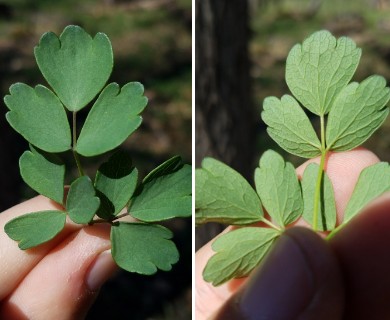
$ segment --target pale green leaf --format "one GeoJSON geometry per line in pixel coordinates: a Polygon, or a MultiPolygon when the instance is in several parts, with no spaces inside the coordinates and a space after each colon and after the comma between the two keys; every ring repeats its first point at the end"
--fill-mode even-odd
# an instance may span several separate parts
{"type": "Polygon", "coordinates": [[[263,215],[262,206],[259,198],[255,191],[243,177],[237,172],[228,166],[221,162],[212,158],[205,158],[202,162],[202,169],[196,169],[195,176],[195,211],[197,223],[218,222],[227,224],[240,225],[249,224],[263,220],[263,215]]]}
{"type": "Polygon", "coordinates": [[[390,167],[388,163],[384,162],[380,162],[364,169],[361,173],[359,177],[356,185],[349,201],[345,210],[344,216],[343,223],[344,224],[350,220],[355,216],[366,206],[373,200],[389,190],[390,192],[390,167]]]}
{"type": "Polygon", "coordinates": [[[171,270],[173,264],[177,262],[179,258],[179,254],[174,243],[170,240],[173,235],[171,231],[166,228],[159,225],[155,225],[138,223],[130,223],[120,222],[116,225],[113,225],[111,229],[112,254],[113,258],[119,267],[130,272],[134,272],[147,275],[154,274],[159,269],[165,271],[171,270]]]}
{"type": "Polygon", "coordinates": [[[366,79],[360,83],[351,83],[339,93],[329,114],[326,133],[327,149],[338,151],[350,150],[360,145],[365,141],[377,130],[387,117],[389,110],[386,106],[390,98],[390,90],[386,85],[385,78],[375,75],[366,79]]]}
{"type": "Polygon", "coordinates": [[[95,186],[98,192],[98,194],[101,200],[101,205],[97,214],[101,217],[111,217],[115,216],[126,206],[134,192],[137,185],[138,171],[132,164],[130,157],[125,152],[119,151],[111,156],[107,161],[101,165],[96,175],[95,182],[95,186]]]}
{"type": "Polygon", "coordinates": [[[262,156],[259,162],[259,167],[255,171],[255,183],[257,192],[264,207],[273,220],[280,226],[283,227],[297,220],[302,214],[303,210],[303,206],[301,190],[295,170],[292,164],[288,162],[286,163],[279,154],[272,150],[267,150],[262,156]]]}
{"type": "Polygon", "coordinates": [[[43,211],[26,214],[13,219],[4,225],[4,230],[11,239],[19,242],[19,248],[25,250],[39,245],[52,239],[64,228],[66,220],[66,216],[65,212],[54,210],[50,210],[48,211],[43,211]]]}
{"type": "Polygon", "coordinates": [[[4,101],[10,111],[5,115],[11,126],[29,142],[35,146],[47,152],[62,152],[71,149],[71,136],[69,124],[65,110],[62,104],[52,91],[43,86],[39,85],[34,88],[22,83],[16,83],[10,87],[10,95],[5,96],[4,101]]]}
{"type": "Polygon", "coordinates": [[[203,272],[203,276],[206,281],[212,283],[215,287],[222,284],[233,278],[239,278],[247,276],[261,261],[265,256],[280,233],[274,229],[253,227],[245,227],[229,232],[218,237],[212,244],[212,248],[216,253],[209,260],[203,272]]]}
{"type": "Polygon", "coordinates": [[[67,197],[66,205],[66,209],[69,215],[70,219],[76,223],[82,224],[86,224],[90,222],[93,218],[100,205],[100,201],[98,197],[95,196],[95,190],[91,181],[88,176],[81,176],[72,183],[69,190],[67,197]]]}
{"type": "Polygon", "coordinates": [[[144,180],[137,190],[130,203],[129,211],[132,216],[142,221],[146,221],[151,222],[164,220],[176,217],[186,217],[191,216],[192,210],[192,173],[191,166],[187,165],[179,165],[171,159],[162,164],[151,172],[144,180]]]}
{"type": "Polygon", "coordinates": [[[321,144],[311,124],[309,119],[301,107],[295,99],[288,95],[284,95],[280,100],[275,97],[269,97],[264,100],[263,109],[261,116],[264,122],[268,125],[267,132],[282,148],[291,153],[304,158],[311,158],[320,154],[321,144]]]}
{"type": "Polygon", "coordinates": [[[142,121],[142,117],[138,115],[143,111],[147,103],[147,98],[143,95],[144,89],[141,83],[135,82],[131,82],[120,88],[118,84],[114,83],[109,84],[102,92],[89,113],[82,129],[78,140],[76,149],[79,154],[86,156],[92,156],[104,153],[113,149],[118,146],[132,133],[138,128],[142,121]]]}
{"type": "Polygon", "coordinates": [[[60,204],[63,204],[64,188],[64,184],[65,166],[62,162],[56,155],[47,153],[30,146],[31,151],[25,151],[20,158],[19,162],[20,172],[23,179],[29,186],[40,194],[49,198],[60,204]]]}
{"type": "Polygon", "coordinates": [[[302,104],[305,107],[317,115],[323,115],[328,113],[332,107],[333,102],[338,94],[350,81],[358,65],[361,54],[361,49],[356,47],[356,45],[349,37],[342,37],[337,40],[330,32],[324,30],[316,32],[305,40],[302,45],[298,44],[292,48],[287,58],[286,65],[286,81],[289,88],[293,94],[302,104]]]}
{"type": "MultiPolygon", "coordinates": [[[[334,229],[337,217],[336,210],[333,187],[331,182],[327,174],[323,171],[321,190],[318,201],[318,225],[316,226],[316,230],[325,231],[334,229]]],[[[319,165],[312,163],[306,167],[301,181],[302,185],[302,191],[304,207],[303,216],[304,220],[311,225],[313,224],[313,216],[316,186],[319,169],[319,165]]]]}
{"type": "Polygon", "coordinates": [[[113,54],[111,44],[107,36],[103,33],[99,33],[93,38],[80,27],[71,25],[66,27],[59,38],[52,32],[45,33],[41,38],[38,46],[36,46],[34,51],[37,62],[42,74],[69,111],[78,111],[84,107],[101,91],[108,79],[111,73],[113,65],[113,54]]]}

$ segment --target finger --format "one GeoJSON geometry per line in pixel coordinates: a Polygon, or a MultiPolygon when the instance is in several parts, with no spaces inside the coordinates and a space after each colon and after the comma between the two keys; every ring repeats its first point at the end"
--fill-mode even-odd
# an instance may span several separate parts
{"type": "Polygon", "coordinates": [[[65,237],[71,232],[79,229],[73,224],[67,223],[66,228],[56,238],[51,241],[34,248],[26,250],[22,250],[18,247],[17,242],[9,238],[4,231],[4,226],[7,222],[16,217],[27,213],[48,210],[59,210],[63,209],[56,203],[42,196],[39,196],[15,206],[0,214],[0,284],[0,301],[12,292],[18,284],[43,257],[65,237]]]}
{"type": "MultiPolygon", "coordinates": [[[[328,157],[327,157],[325,170],[332,183],[334,191],[338,221],[342,221],[343,216],[347,203],[350,198],[361,171],[365,168],[380,161],[377,156],[369,150],[362,148],[358,148],[347,152],[339,152],[329,153],[328,157]]],[[[317,157],[306,162],[304,164],[297,168],[297,174],[301,177],[307,165],[313,162],[318,164],[321,158],[317,157]]]]}
{"type": "Polygon", "coordinates": [[[212,319],[229,319],[233,320],[244,319],[275,319],[279,320],[300,319],[315,319],[319,320],[326,319],[341,319],[344,302],[344,296],[341,273],[336,259],[329,247],[317,234],[305,228],[298,227],[287,230],[277,241],[274,248],[263,263],[253,273],[244,286],[226,302],[212,319]]]}
{"type": "MultiPolygon", "coordinates": [[[[364,168],[379,161],[375,154],[363,148],[359,148],[346,152],[330,153],[327,160],[326,167],[327,173],[334,187],[336,206],[339,217],[343,215],[346,204],[350,197],[359,175],[364,168]]],[[[202,276],[202,272],[208,260],[214,253],[211,248],[211,244],[215,239],[207,244],[196,253],[195,287],[196,289],[195,311],[198,319],[206,319],[220,307],[236,290],[242,281],[234,280],[218,287],[213,287],[211,284],[204,281],[202,276]]],[[[319,157],[306,162],[297,169],[297,174],[302,177],[305,167],[310,163],[315,162],[319,163],[319,157]]],[[[308,226],[301,218],[297,224],[308,226]]],[[[232,230],[227,227],[227,231],[232,230]]]]}
{"type": "Polygon", "coordinates": [[[116,266],[111,257],[110,252],[105,251],[110,248],[109,229],[102,225],[86,227],[70,236],[46,255],[23,280],[11,295],[3,302],[0,314],[0,319],[82,319],[95,297],[98,290],[104,281],[116,270],[116,266]]]}
{"type": "Polygon", "coordinates": [[[388,300],[390,296],[390,279],[389,275],[390,265],[390,256],[389,252],[390,244],[390,195],[386,194],[377,200],[351,221],[330,240],[330,245],[334,250],[343,271],[346,290],[346,310],[345,319],[370,319],[374,320],[386,319],[390,319],[390,310],[388,300]]]}

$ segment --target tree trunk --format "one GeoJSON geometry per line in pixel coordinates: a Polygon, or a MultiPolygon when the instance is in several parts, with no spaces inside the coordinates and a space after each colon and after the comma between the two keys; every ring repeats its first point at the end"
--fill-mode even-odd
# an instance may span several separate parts
{"type": "MultiPolygon", "coordinates": [[[[195,49],[196,61],[195,87],[196,91],[195,106],[195,119],[196,129],[195,134],[196,166],[200,166],[201,160],[206,156],[211,156],[224,162],[248,177],[252,175],[252,163],[254,139],[254,119],[251,98],[251,93],[249,72],[248,43],[249,36],[248,19],[248,1],[210,0],[196,0],[196,45],[195,49]]],[[[221,230],[221,227],[212,226],[205,229],[198,228],[196,238],[198,247],[221,230]]]]}

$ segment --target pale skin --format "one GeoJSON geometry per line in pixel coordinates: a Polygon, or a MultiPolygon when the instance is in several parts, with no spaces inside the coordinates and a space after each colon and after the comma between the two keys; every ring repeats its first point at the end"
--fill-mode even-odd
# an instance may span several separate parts
{"type": "Polygon", "coordinates": [[[44,210],[60,209],[54,202],[42,196],[39,196],[20,204],[0,214],[0,319],[16,320],[31,319],[83,319],[89,308],[96,297],[100,287],[117,269],[110,253],[109,226],[105,224],[99,224],[83,228],[70,222],[58,237],[38,247],[23,251],[18,248],[17,243],[9,238],[3,231],[5,223],[13,218],[26,213],[44,210]]]}
{"type": "MultiPolygon", "coordinates": [[[[211,241],[196,253],[195,288],[195,311],[197,320],[214,319],[321,319],[379,319],[390,319],[390,272],[390,194],[385,194],[367,207],[332,239],[329,243],[307,228],[302,220],[297,222],[298,227],[289,229],[276,244],[266,261],[247,278],[238,280],[233,280],[219,287],[214,287],[203,280],[201,273],[207,261],[212,254],[211,241]]],[[[333,153],[328,157],[326,170],[334,186],[338,220],[341,221],[347,203],[362,169],[379,161],[375,155],[367,150],[360,148],[349,152],[333,153]]],[[[297,168],[297,174],[301,176],[308,162],[297,168]]],[[[318,162],[319,158],[310,161],[318,162]]]]}

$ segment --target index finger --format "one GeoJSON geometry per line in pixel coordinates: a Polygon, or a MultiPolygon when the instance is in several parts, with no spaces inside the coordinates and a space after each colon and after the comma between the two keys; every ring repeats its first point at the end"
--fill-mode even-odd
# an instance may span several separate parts
{"type": "MultiPolygon", "coordinates": [[[[361,148],[346,152],[332,153],[328,157],[326,165],[326,171],[333,185],[335,195],[336,207],[339,219],[342,217],[347,203],[351,195],[357,180],[361,171],[366,167],[379,162],[377,156],[368,150],[361,148]]],[[[198,319],[206,319],[212,315],[237,289],[237,280],[232,280],[218,287],[213,287],[211,284],[204,281],[202,276],[202,272],[208,260],[214,253],[211,247],[212,240],[196,253],[195,281],[196,299],[195,311],[198,319]]],[[[311,162],[319,162],[319,157],[306,162],[297,168],[298,177],[302,175],[305,168],[311,162]]]]}

